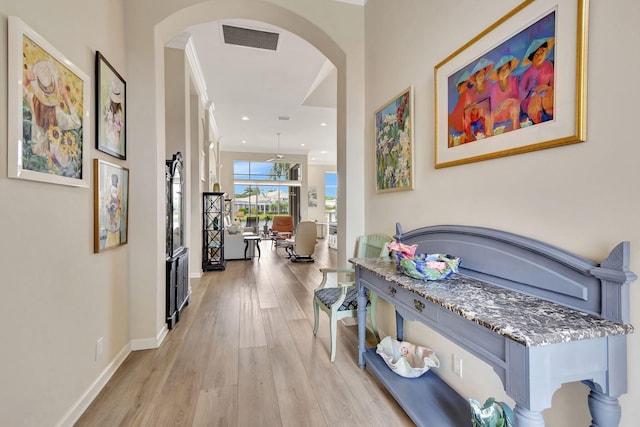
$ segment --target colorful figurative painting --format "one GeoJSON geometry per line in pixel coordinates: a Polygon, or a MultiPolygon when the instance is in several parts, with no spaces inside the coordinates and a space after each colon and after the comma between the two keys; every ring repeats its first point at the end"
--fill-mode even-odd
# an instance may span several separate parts
{"type": "Polygon", "coordinates": [[[24,87],[23,110],[23,168],[41,173],[58,175],[73,178],[82,178],[83,136],[83,81],[69,69],[30,38],[23,35],[23,83],[24,87]]]}
{"type": "Polygon", "coordinates": [[[9,177],[83,187],[89,187],[89,164],[84,142],[89,126],[89,77],[43,38],[17,17],[11,16],[8,21],[8,103],[9,177]]]}
{"type": "Polygon", "coordinates": [[[412,115],[413,105],[412,86],[394,98],[375,113],[375,137],[376,169],[376,191],[381,192],[405,190],[413,190],[413,119],[412,115]]]}
{"type": "Polygon", "coordinates": [[[555,65],[556,12],[553,11],[499,45],[474,60],[448,77],[448,148],[453,149],[458,146],[553,120],[555,103],[554,95],[555,65]]]}

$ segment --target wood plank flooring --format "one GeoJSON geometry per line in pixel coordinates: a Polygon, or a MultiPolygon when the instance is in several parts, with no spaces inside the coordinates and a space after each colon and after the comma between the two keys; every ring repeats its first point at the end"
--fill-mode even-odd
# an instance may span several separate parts
{"type": "Polygon", "coordinates": [[[273,250],[268,241],[261,242],[262,258],[248,261],[229,261],[225,271],[204,273],[202,279],[191,279],[192,294],[180,320],[158,349],[132,352],[95,400],[78,421],[75,426],[305,426],[413,426],[411,421],[393,399],[368,373],[357,366],[357,327],[339,324],[336,362],[329,362],[329,329],[327,315],[320,313],[322,322],[317,337],[313,335],[312,292],[322,278],[318,268],[336,266],[336,251],[328,249],[326,240],[320,240],[316,249],[316,263],[290,263],[281,250],[273,250]]]}

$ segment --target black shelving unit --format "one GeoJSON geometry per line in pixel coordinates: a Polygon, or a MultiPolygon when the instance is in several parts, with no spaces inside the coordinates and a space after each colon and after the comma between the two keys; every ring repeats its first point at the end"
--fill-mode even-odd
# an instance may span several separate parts
{"type": "Polygon", "coordinates": [[[226,262],[224,258],[224,220],[225,206],[224,199],[225,193],[221,192],[203,192],[203,242],[202,267],[203,271],[215,271],[224,270],[226,266],[226,262]]]}

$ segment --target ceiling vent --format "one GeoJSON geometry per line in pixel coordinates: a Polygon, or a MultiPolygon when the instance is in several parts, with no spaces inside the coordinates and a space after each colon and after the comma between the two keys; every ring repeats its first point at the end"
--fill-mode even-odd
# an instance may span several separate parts
{"type": "Polygon", "coordinates": [[[279,34],[277,33],[263,31],[245,28],[226,25],[222,25],[223,29],[224,42],[227,44],[231,44],[274,51],[277,49],[279,34]]]}

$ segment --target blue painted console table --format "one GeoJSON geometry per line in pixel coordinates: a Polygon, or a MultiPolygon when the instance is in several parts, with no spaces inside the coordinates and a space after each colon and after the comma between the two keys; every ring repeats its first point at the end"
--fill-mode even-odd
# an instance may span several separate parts
{"type": "Polygon", "coordinates": [[[440,281],[426,282],[413,279],[397,272],[395,261],[390,259],[350,259],[355,267],[358,293],[359,365],[368,369],[385,385],[417,425],[470,426],[470,413],[465,401],[454,393],[433,374],[405,381],[380,364],[374,349],[367,349],[365,344],[366,322],[366,291],[370,290],[396,307],[397,339],[403,339],[403,320],[420,321],[489,364],[501,379],[505,391],[517,403],[514,411],[516,427],[541,427],[545,425],[541,411],[551,406],[552,395],[563,383],[581,381],[591,388],[588,401],[593,427],[616,427],[622,414],[617,397],[627,392],[627,335],[634,331],[629,322],[629,286],[637,277],[629,268],[629,242],[621,242],[604,261],[598,263],[536,240],[501,231],[479,227],[442,225],[420,228],[407,233],[397,224],[396,240],[406,244],[419,244],[418,252],[451,254],[461,257],[460,273],[440,281]],[[444,406],[437,411],[423,409],[430,399],[444,406]],[[440,389],[452,396],[445,399],[437,395],[440,389]],[[467,410],[464,421],[455,413],[467,410]],[[431,397],[416,390],[437,394],[431,397]]]}

